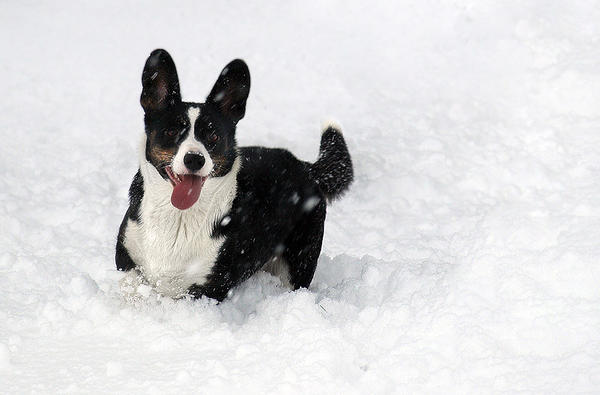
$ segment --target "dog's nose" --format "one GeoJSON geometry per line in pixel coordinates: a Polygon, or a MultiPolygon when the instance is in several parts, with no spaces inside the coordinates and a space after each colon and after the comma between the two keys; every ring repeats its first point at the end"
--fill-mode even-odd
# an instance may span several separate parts
{"type": "Polygon", "coordinates": [[[187,153],[186,153],[183,159],[184,164],[190,172],[195,172],[201,169],[205,162],[205,159],[203,155],[199,153],[189,152],[187,153]]]}

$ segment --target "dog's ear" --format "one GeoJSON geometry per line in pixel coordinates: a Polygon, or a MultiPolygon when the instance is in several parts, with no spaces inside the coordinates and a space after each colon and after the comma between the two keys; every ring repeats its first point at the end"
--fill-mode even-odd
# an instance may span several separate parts
{"type": "Polygon", "coordinates": [[[206,102],[214,104],[220,111],[224,115],[234,123],[236,123],[245,116],[246,101],[249,94],[250,86],[250,75],[249,70],[245,62],[240,59],[235,59],[224,68],[207,98],[206,102]]]}
{"type": "Polygon", "coordinates": [[[141,105],[146,113],[164,110],[175,104],[181,102],[181,97],[178,77],[175,65],[171,57],[168,52],[162,49],[156,49],[151,53],[146,62],[142,75],[142,84],[143,88],[140,100],[141,105]]]}

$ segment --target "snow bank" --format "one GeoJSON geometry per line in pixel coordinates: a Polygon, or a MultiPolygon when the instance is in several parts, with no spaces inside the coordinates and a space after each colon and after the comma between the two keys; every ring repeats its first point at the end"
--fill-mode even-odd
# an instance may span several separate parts
{"type": "Polygon", "coordinates": [[[0,14],[2,61],[0,184],[0,392],[221,393],[242,390],[252,393],[527,392],[594,392],[600,385],[600,176],[600,58],[600,4],[591,0],[574,3],[527,1],[511,7],[492,1],[397,2],[368,4],[331,1],[314,4],[201,4],[189,1],[169,9],[149,4],[5,3],[0,14]],[[329,209],[323,252],[312,288],[289,293],[270,274],[258,273],[223,303],[163,299],[147,288],[133,297],[121,293],[112,255],[117,229],[126,207],[127,188],[136,168],[136,148],[142,129],[142,111],[138,104],[141,70],[147,54],[156,47],[167,47],[178,65],[184,99],[204,98],[224,64],[237,56],[247,60],[254,80],[246,116],[238,130],[239,143],[289,147],[300,159],[313,160],[318,152],[319,122],[331,114],[341,121],[357,169],[352,191],[329,209]]]}

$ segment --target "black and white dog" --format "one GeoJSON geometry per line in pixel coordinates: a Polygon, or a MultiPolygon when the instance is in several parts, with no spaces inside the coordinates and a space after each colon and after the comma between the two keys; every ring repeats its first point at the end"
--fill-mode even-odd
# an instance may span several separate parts
{"type": "Polygon", "coordinates": [[[243,118],[250,87],[249,71],[244,61],[236,59],[225,67],[204,103],[182,102],[175,63],[166,51],[160,49],[152,52],[146,62],[142,77],[143,88],[140,101],[145,113],[145,131],[138,169],[129,191],[130,205],[120,226],[116,250],[116,265],[119,270],[132,271],[141,276],[161,294],[173,297],[204,295],[222,301],[231,289],[262,268],[280,276],[283,282],[295,289],[310,286],[321,249],[327,202],[341,195],[353,180],[352,164],[344,139],[338,127],[332,125],[325,127],[321,139],[319,159],[314,163],[300,161],[287,150],[258,147],[237,147],[235,138],[236,124],[243,118]]]}

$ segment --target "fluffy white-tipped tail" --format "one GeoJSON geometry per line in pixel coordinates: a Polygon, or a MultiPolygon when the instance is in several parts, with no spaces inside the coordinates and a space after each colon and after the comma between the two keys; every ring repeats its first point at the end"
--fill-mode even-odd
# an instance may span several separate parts
{"type": "Polygon", "coordinates": [[[332,119],[327,119],[321,122],[321,129],[322,133],[324,133],[329,129],[331,128],[337,131],[339,132],[337,133],[342,133],[342,128],[340,124],[336,121],[332,119]]]}

